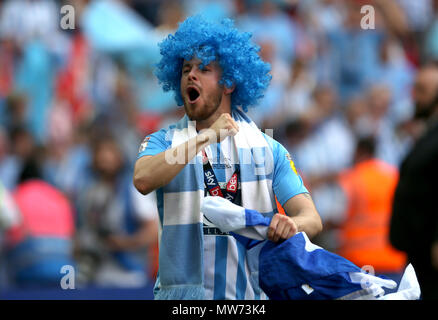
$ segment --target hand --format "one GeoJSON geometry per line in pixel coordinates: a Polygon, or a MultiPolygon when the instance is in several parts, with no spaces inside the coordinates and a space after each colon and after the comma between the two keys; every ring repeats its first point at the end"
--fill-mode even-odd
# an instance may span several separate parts
{"type": "Polygon", "coordinates": [[[281,240],[286,240],[293,236],[298,232],[298,228],[296,223],[292,218],[282,214],[275,214],[272,219],[270,225],[268,229],[268,238],[270,241],[277,242],[281,240]]]}
{"type": "Polygon", "coordinates": [[[227,136],[232,136],[236,135],[239,130],[239,128],[237,124],[234,120],[229,113],[222,113],[219,117],[210,127],[206,132],[212,140],[218,143],[223,141],[227,136]]]}

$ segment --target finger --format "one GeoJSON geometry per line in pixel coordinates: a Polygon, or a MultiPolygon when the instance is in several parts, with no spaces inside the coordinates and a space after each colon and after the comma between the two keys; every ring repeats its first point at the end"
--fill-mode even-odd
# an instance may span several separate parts
{"type": "MultiPolygon", "coordinates": [[[[274,237],[274,242],[278,242],[282,237],[283,232],[285,231],[286,225],[285,221],[283,219],[279,219],[279,221],[276,228],[275,233],[273,239],[274,237]]],[[[288,231],[289,230],[286,230],[286,234],[288,231]]]]}
{"type": "Polygon", "coordinates": [[[281,236],[283,232],[284,226],[283,224],[279,223],[279,226],[278,224],[277,229],[274,235],[273,240],[275,242],[277,242],[281,240],[282,238],[282,236],[281,236]]]}
{"type": "Polygon", "coordinates": [[[237,123],[234,119],[231,119],[231,123],[233,126],[237,131],[238,132],[239,131],[239,127],[237,123]]]}
{"type": "Polygon", "coordinates": [[[232,119],[231,114],[229,113],[223,113],[221,116],[226,119],[232,119]]]}
{"type": "Polygon", "coordinates": [[[237,130],[234,128],[228,130],[228,135],[231,136],[235,136],[237,134],[237,130]]]}
{"type": "Polygon", "coordinates": [[[297,233],[297,227],[293,219],[292,218],[281,215],[278,216],[279,221],[276,229],[276,233],[279,235],[279,239],[277,241],[281,240],[285,240],[288,239],[293,236],[297,233]]]}
{"type": "Polygon", "coordinates": [[[274,241],[274,236],[276,228],[277,228],[278,220],[275,215],[274,215],[273,219],[272,219],[268,229],[268,235],[267,233],[268,238],[270,241],[274,241]]]}
{"type": "Polygon", "coordinates": [[[291,222],[291,231],[294,235],[295,234],[298,232],[298,227],[296,223],[293,219],[294,218],[290,218],[291,222]]]}
{"type": "Polygon", "coordinates": [[[289,232],[286,237],[286,239],[288,239],[294,236],[297,232],[296,230],[291,228],[289,231],[289,232]]]}
{"type": "Polygon", "coordinates": [[[291,227],[289,225],[285,225],[285,226],[280,236],[281,239],[288,239],[289,237],[290,232],[291,234],[291,227]]]}
{"type": "Polygon", "coordinates": [[[282,225],[282,220],[280,215],[276,214],[275,214],[271,222],[271,241],[276,242],[279,240],[280,236],[281,233],[284,227],[284,225],[282,225]]]}
{"type": "Polygon", "coordinates": [[[218,141],[223,141],[226,137],[235,135],[231,131],[229,127],[225,127],[220,129],[219,134],[218,141]]]}

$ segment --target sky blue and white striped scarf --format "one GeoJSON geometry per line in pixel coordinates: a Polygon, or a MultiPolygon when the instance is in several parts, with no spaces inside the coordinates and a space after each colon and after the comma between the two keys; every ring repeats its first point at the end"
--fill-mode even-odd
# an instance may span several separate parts
{"type": "MultiPolygon", "coordinates": [[[[204,299],[203,275],[204,270],[203,261],[203,216],[201,212],[201,203],[204,196],[204,184],[201,151],[169,184],[163,187],[163,208],[162,227],[160,231],[159,272],[159,284],[158,289],[155,293],[155,299],[204,299]]],[[[272,186],[272,176],[274,165],[272,149],[261,132],[253,122],[241,110],[233,110],[232,116],[239,126],[239,131],[232,139],[232,143],[237,151],[238,159],[234,159],[232,154],[228,154],[231,162],[239,163],[242,205],[246,208],[256,210],[266,215],[272,215],[276,207],[272,186]]],[[[169,134],[173,148],[189,140],[197,135],[195,124],[185,116],[180,120],[169,134]]],[[[226,154],[229,150],[220,150],[226,154]]]]}

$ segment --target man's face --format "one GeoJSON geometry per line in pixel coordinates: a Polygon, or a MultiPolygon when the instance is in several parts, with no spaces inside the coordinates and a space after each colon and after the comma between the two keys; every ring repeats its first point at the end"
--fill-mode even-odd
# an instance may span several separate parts
{"type": "Polygon", "coordinates": [[[209,65],[205,66],[204,69],[200,69],[201,60],[194,58],[188,61],[184,60],[181,79],[181,95],[183,99],[185,111],[189,118],[193,121],[202,121],[207,119],[216,112],[221,103],[224,90],[224,86],[220,85],[219,82],[222,74],[220,66],[216,61],[212,61],[209,65]]]}
{"type": "Polygon", "coordinates": [[[118,146],[113,142],[107,141],[109,142],[104,142],[100,144],[94,152],[94,160],[96,168],[99,172],[101,174],[107,177],[114,177],[118,172],[122,166],[123,162],[121,152],[118,146]]]}
{"type": "Polygon", "coordinates": [[[428,68],[419,71],[417,76],[415,82],[413,89],[413,100],[415,104],[415,118],[419,119],[424,118],[422,119],[428,118],[433,111],[437,102],[433,103],[435,98],[438,93],[438,69],[434,68],[428,68]]]}

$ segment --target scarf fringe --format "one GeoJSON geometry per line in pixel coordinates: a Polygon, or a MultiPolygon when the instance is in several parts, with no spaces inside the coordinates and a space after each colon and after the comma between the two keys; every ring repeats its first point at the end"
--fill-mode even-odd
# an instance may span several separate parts
{"type": "Polygon", "coordinates": [[[185,285],[183,286],[173,286],[161,287],[155,294],[154,299],[157,300],[203,300],[205,291],[203,285],[185,285]]]}

